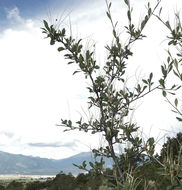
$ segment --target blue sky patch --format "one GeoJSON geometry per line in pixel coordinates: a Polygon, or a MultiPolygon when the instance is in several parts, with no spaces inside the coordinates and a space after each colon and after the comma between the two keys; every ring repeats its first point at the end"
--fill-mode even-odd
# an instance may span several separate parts
{"type": "Polygon", "coordinates": [[[26,19],[30,19],[38,17],[45,14],[49,11],[55,10],[60,8],[60,9],[64,8],[68,9],[73,6],[82,1],[78,0],[66,0],[68,1],[60,0],[53,0],[55,1],[49,0],[0,0],[0,29],[8,27],[9,25],[13,25],[13,20],[7,16],[9,12],[13,10],[17,11],[19,12],[15,12],[15,14],[18,13],[21,18],[26,19]]]}

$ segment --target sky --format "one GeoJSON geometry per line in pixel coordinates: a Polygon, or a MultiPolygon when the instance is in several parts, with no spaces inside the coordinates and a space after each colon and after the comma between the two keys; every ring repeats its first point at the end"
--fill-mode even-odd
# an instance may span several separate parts
{"type": "MultiPolygon", "coordinates": [[[[0,109],[0,151],[28,155],[58,159],[64,158],[85,151],[89,151],[93,148],[103,145],[104,141],[101,135],[95,136],[76,131],[64,133],[62,128],[57,126],[60,122],[62,117],[66,119],[79,120],[80,116],[88,117],[89,113],[87,109],[87,97],[86,84],[83,77],[80,74],[72,76],[75,67],[68,66],[62,55],[57,50],[57,46],[49,46],[49,40],[40,32],[43,25],[42,20],[45,19],[49,22],[55,24],[57,18],[63,26],[67,27],[71,21],[73,34],[77,37],[81,37],[89,45],[96,43],[96,52],[97,60],[101,66],[107,56],[104,46],[112,40],[112,35],[111,26],[105,14],[106,6],[104,0],[69,0],[65,1],[61,0],[1,0],[0,3],[0,109]]],[[[156,73],[156,81],[160,71],[160,66],[162,62],[166,60],[166,42],[167,30],[156,19],[152,19],[144,32],[148,37],[143,41],[139,42],[133,46],[134,55],[130,61],[129,72],[129,83],[134,84],[137,78],[147,76],[152,71],[156,73]]],[[[166,135],[172,135],[179,131],[180,127],[179,123],[175,121],[175,115],[169,110],[171,109],[161,96],[161,93],[154,93],[138,102],[132,120],[141,126],[140,133],[144,138],[154,136],[157,141],[160,140],[159,147],[164,141],[166,135]]],[[[114,19],[119,21],[122,27],[127,23],[126,16],[126,10],[122,0],[114,0],[112,9],[114,19]]],[[[164,11],[163,15],[172,18],[172,15],[176,9],[182,7],[179,0],[163,0],[164,11]]],[[[136,19],[136,23],[140,21],[145,12],[145,5],[147,1],[143,0],[132,0],[132,4],[137,10],[134,14],[136,19]]]]}

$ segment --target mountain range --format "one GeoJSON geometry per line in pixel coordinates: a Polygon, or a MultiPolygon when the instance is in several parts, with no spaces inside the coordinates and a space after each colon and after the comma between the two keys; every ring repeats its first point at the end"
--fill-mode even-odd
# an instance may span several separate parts
{"type": "MultiPolygon", "coordinates": [[[[57,160],[37,157],[27,156],[19,154],[13,154],[5,152],[0,151],[0,174],[11,174],[32,175],[55,175],[61,172],[67,173],[71,173],[75,175],[79,173],[84,172],[83,171],[74,166],[73,163],[79,165],[81,165],[83,161],[89,162],[94,160],[91,152],[83,152],[75,155],[68,158],[57,160]]],[[[107,167],[111,167],[112,163],[111,159],[106,159],[105,161],[107,167]]]]}

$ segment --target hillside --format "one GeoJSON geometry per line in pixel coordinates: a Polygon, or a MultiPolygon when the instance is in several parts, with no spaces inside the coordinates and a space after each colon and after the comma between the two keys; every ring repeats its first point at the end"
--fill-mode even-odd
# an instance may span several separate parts
{"type": "MultiPolygon", "coordinates": [[[[12,154],[0,151],[0,174],[12,174],[33,175],[54,175],[62,171],[65,173],[69,173],[70,172],[73,174],[77,174],[81,172],[81,170],[80,170],[74,166],[73,167],[73,163],[77,164],[81,164],[85,159],[88,162],[93,160],[90,152],[83,152],[68,158],[64,159],[57,160],[44,158],[28,156],[26,156],[18,154],[12,154]]],[[[111,166],[111,162],[109,159],[105,162],[107,163],[107,167],[111,166]]]]}

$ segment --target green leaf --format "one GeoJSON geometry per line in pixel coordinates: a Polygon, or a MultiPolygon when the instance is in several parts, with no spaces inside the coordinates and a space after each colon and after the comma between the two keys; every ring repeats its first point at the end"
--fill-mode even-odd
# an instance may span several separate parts
{"type": "Polygon", "coordinates": [[[147,5],[148,7],[149,9],[150,7],[150,3],[149,1],[147,5]]]}
{"type": "Polygon", "coordinates": [[[162,73],[164,76],[165,77],[167,73],[167,72],[164,67],[165,66],[161,66],[162,73]]]}
{"type": "Polygon", "coordinates": [[[144,86],[142,91],[144,91],[147,87],[148,86],[144,86]]]}
{"type": "Polygon", "coordinates": [[[77,73],[82,72],[78,70],[76,71],[74,71],[73,74],[74,75],[77,73]]]}
{"type": "Polygon", "coordinates": [[[82,168],[86,168],[87,165],[85,160],[84,162],[83,160],[82,166],[84,167],[82,168]]]}
{"type": "Polygon", "coordinates": [[[152,10],[150,7],[148,10],[148,14],[150,17],[152,10]]]}
{"type": "Polygon", "coordinates": [[[178,114],[178,112],[174,110],[170,110],[173,112],[177,114],[178,114]]]}
{"type": "Polygon", "coordinates": [[[117,36],[115,29],[114,31],[113,29],[113,34],[116,39],[117,36]]]}
{"type": "Polygon", "coordinates": [[[128,1],[129,0],[124,0],[127,6],[129,4],[128,1]]]}
{"type": "Polygon", "coordinates": [[[176,107],[178,106],[178,99],[176,98],[174,102],[176,107]]]}
{"type": "Polygon", "coordinates": [[[72,121],[70,119],[68,122],[68,126],[71,127],[72,127],[72,121]]]}
{"type": "Polygon", "coordinates": [[[70,64],[74,63],[75,62],[71,61],[69,62],[67,63],[70,64]]]}
{"type": "Polygon", "coordinates": [[[178,70],[178,62],[176,58],[174,61],[175,68],[176,67],[178,70]]]}
{"type": "Polygon", "coordinates": [[[155,141],[153,137],[152,137],[148,139],[149,145],[152,146],[153,146],[155,141]]]}
{"type": "Polygon", "coordinates": [[[62,30],[62,35],[64,36],[66,31],[64,27],[62,30]]]}
{"type": "Polygon", "coordinates": [[[163,96],[166,97],[167,95],[166,91],[162,91],[163,96]]]}
{"type": "Polygon", "coordinates": [[[153,73],[150,73],[149,77],[150,81],[150,83],[153,77],[153,73]]]}
{"type": "Polygon", "coordinates": [[[97,64],[95,67],[95,69],[99,69],[100,68],[97,64]]]}
{"type": "Polygon", "coordinates": [[[173,69],[173,73],[178,77],[180,77],[178,73],[174,70],[173,69]]]}
{"type": "Polygon", "coordinates": [[[170,57],[168,57],[167,60],[168,64],[170,61],[170,57]]]}
{"type": "Polygon", "coordinates": [[[171,27],[169,21],[168,21],[165,23],[167,27],[171,30],[171,27]]]}
{"type": "Polygon", "coordinates": [[[61,47],[59,47],[58,50],[59,52],[65,50],[65,48],[61,47]]]}
{"type": "Polygon", "coordinates": [[[88,60],[91,56],[90,52],[89,51],[88,49],[86,52],[86,60],[88,60]]]}
{"type": "Polygon", "coordinates": [[[177,53],[177,56],[182,57],[182,54],[177,53]]]}
{"type": "Polygon", "coordinates": [[[79,62],[82,63],[84,60],[83,56],[80,54],[79,58],[79,62]]]}
{"type": "Polygon", "coordinates": [[[51,38],[50,45],[54,45],[55,44],[55,40],[53,38],[52,40],[51,38]]]}
{"type": "Polygon", "coordinates": [[[94,168],[94,164],[91,162],[89,162],[89,165],[92,167],[90,168],[94,168]]]}
{"type": "Polygon", "coordinates": [[[131,20],[131,14],[129,10],[128,10],[127,15],[130,22],[131,20]]]}
{"type": "Polygon", "coordinates": [[[165,83],[163,79],[160,79],[159,82],[162,87],[165,88],[165,83]]]}
{"type": "Polygon", "coordinates": [[[168,43],[169,47],[171,44],[174,44],[174,40],[172,40],[168,43]]]}
{"type": "Polygon", "coordinates": [[[73,166],[78,167],[76,168],[82,169],[82,167],[73,163],[73,166]]]}
{"type": "Polygon", "coordinates": [[[168,69],[168,73],[170,73],[173,68],[173,66],[174,65],[170,64],[168,69]]]}
{"type": "Polygon", "coordinates": [[[149,19],[149,18],[146,14],[145,19],[145,23],[147,23],[149,19]]]}
{"type": "Polygon", "coordinates": [[[141,29],[142,31],[146,23],[145,21],[146,20],[142,21],[141,25],[141,29]]]}
{"type": "Polygon", "coordinates": [[[143,83],[148,84],[147,80],[143,79],[142,78],[143,83]]]}
{"type": "Polygon", "coordinates": [[[44,25],[47,30],[50,31],[50,29],[48,25],[47,21],[43,20],[44,25]]]}
{"type": "Polygon", "coordinates": [[[177,120],[181,122],[182,122],[182,118],[176,117],[177,120]]]}
{"type": "Polygon", "coordinates": [[[83,46],[81,45],[79,45],[78,48],[78,53],[80,53],[83,46]]]}
{"type": "Polygon", "coordinates": [[[162,11],[162,6],[159,11],[159,17],[162,11]]]}
{"type": "Polygon", "coordinates": [[[111,15],[107,12],[106,13],[109,19],[111,19],[111,15]]]}
{"type": "Polygon", "coordinates": [[[93,102],[95,102],[95,98],[91,96],[92,97],[87,97],[93,102]]]}

